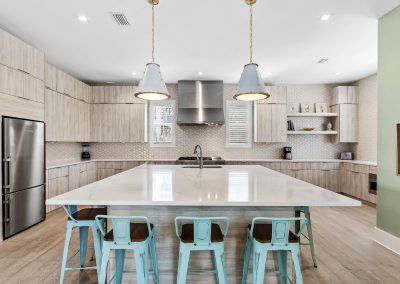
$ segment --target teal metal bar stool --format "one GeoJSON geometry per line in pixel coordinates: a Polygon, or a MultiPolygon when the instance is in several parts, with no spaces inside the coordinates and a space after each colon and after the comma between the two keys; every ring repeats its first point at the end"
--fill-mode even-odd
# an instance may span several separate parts
{"type": "Polygon", "coordinates": [[[300,252],[299,237],[302,233],[307,223],[307,218],[268,218],[258,217],[253,219],[251,224],[248,227],[248,234],[245,251],[242,279],[242,284],[246,284],[250,259],[251,250],[253,250],[253,270],[252,283],[261,284],[265,281],[264,280],[268,252],[277,250],[280,280],[280,283],[287,283],[288,276],[287,271],[287,253],[291,252],[293,262],[295,270],[297,284],[303,284],[303,281],[300,262],[300,252]],[[297,235],[290,231],[291,222],[295,222],[296,221],[304,221],[297,235]]]}
{"type": "Polygon", "coordinates": [[[104,239],[102,250],[102,257],[99,281],[100,284],[104,284],[106,280],[108,264],[111,250],[115,250],[115,275],[107,282],[109,283],[115,278],[115,283],[121,283],[123,274],[125,251],[131,249],[134,253],[137,283],[144,284],[149,282],[149,271],[148,266],[149,258],[148,251],[150,251],[154,280],[155,283],[159,283],[159,276],[157,260],[156,243],[153,228],[153,224],[150,224],[147,217],[141,216],[112,216],[98,215],[96,220],[100,226],[103,219],[111,220],[112,230],[108,233],[101,227],[101,233],[104,239]]]}
{"type": "Polygon", "coordinates": [[[99,234],[99,226],[104,227],[104,220],[100,220],[96,223],[95,217],[98,215],[105,215],[107,212],[107,208],[86,208],[78,211],[76,204],[68,206],[63,206],[68,216],[66,235],[65,240],[63,254],[60,277],[60,283],[64,282],[65,271],[73,270],[96,269],[99,276],[99,270],[101,261],[101,242],[99,234]],[[96,266],[89,267],[85,267],[86,253],[87,249],[88,229],[91,228],[93,236],[95,258],[96,260],[96,266]],[[68,254],[71,237],[73,230],[79,228],[80,236],[80,248],[69,258],[68,254]],[[78,252],[80,255],[80,267],[67,267],[68,261],[72,259],[78,252]]]}
{"type": "Polygon", "coordinates": [[[177,280],[177,284],[185,284],[188,272],[190,255],[191,251],[213,251],[214,255],[215,270],[209,271],[217,274],[217,279],[219,284],[227,284],[224,250],[224,243],[229,227],[229,223],[228,218],[224,217],[196,218],[190,217],[175,217],[175,227],[177,236],[180,240],[177,280]],[[214,222],[222,222],[225,227],[224,232],[222,232],[220,225],[214,222]],[[181,224],[186,221],[190,223],[181,224]]]}
{"type": "MultiPolygon", "coordinates": [[[[295,207],[295,217],[300,217],[302,213],[304,216],[308,221],[307,224],[307,235],[303,234],[299,237],[300,246],[301,245],[309,245],[313,262],[315,268],[317,268],[317,260],[315,254],[314,243],[313,239],[312,226],[310,214],[310,210],[308,206],[302,206],[298,207],[295,207]],[[308,243],[302,243],[300,239],[302,235],[304,237],[308,240],[308,243]]],[[[296,222],[295,228],[296,232],[299,230],[300,226],[300,222],[296,222]]]]}

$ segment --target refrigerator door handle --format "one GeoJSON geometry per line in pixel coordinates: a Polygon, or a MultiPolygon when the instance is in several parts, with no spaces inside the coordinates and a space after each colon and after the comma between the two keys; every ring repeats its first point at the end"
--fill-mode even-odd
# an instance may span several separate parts
{"type": "Polygon", "coordinates": [[[10,169],[11,157],[7,156],[9,157],[3,159],[4,176],[5,178],[4,182],[3,189],[8,190],[10,189],[10,169]]]}
{"type": "Polygon", "coordinates": [[[10,223],[10,204],[11,200],[5,200],[4,203],[4,207],[5,211],[4,209],[5,215],[4,222],[9,223],[10,223]]]}

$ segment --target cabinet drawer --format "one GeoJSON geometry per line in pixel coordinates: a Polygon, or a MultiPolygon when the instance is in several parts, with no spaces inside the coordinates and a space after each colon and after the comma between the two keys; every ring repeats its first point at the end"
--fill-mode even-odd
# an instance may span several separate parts
{"type": "Polygon", "coordinates": [[[60,167],[56,168],[53,168],[48,170],[48,180],[53,179],[61,177],[67,177],[69,174],[69,168],[67,167],[60,167]]]}

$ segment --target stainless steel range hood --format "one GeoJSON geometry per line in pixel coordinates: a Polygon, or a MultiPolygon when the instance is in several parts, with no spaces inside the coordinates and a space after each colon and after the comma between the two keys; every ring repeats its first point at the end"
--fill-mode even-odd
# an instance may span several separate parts
{"type": "Polygon", "coordinates": [[[177,123],[181,125],[221,125],[225,123],[223,104],[223,81],[198,81],[180,80],[178,83],[178,116],[177,123]]]}

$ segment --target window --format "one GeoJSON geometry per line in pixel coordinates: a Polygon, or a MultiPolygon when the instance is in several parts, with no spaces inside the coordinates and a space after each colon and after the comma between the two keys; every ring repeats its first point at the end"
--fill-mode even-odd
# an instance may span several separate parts
{"type": "Polygon", "coordinates": [[[252,106],[251,102],[235,101],[227,101],[226,104],[227,111],[226,112],[227,117],[226,134],[226,139],[227,147],[246,148],[251,148],[252,126],[252,106]]]}
{"type": "Polygon", "coordinates": [[[149,129],[150,147],[175,147],[175,101],[168,100],[170,101],[154,101],[150,102],[150,122],[149,129]]]}

